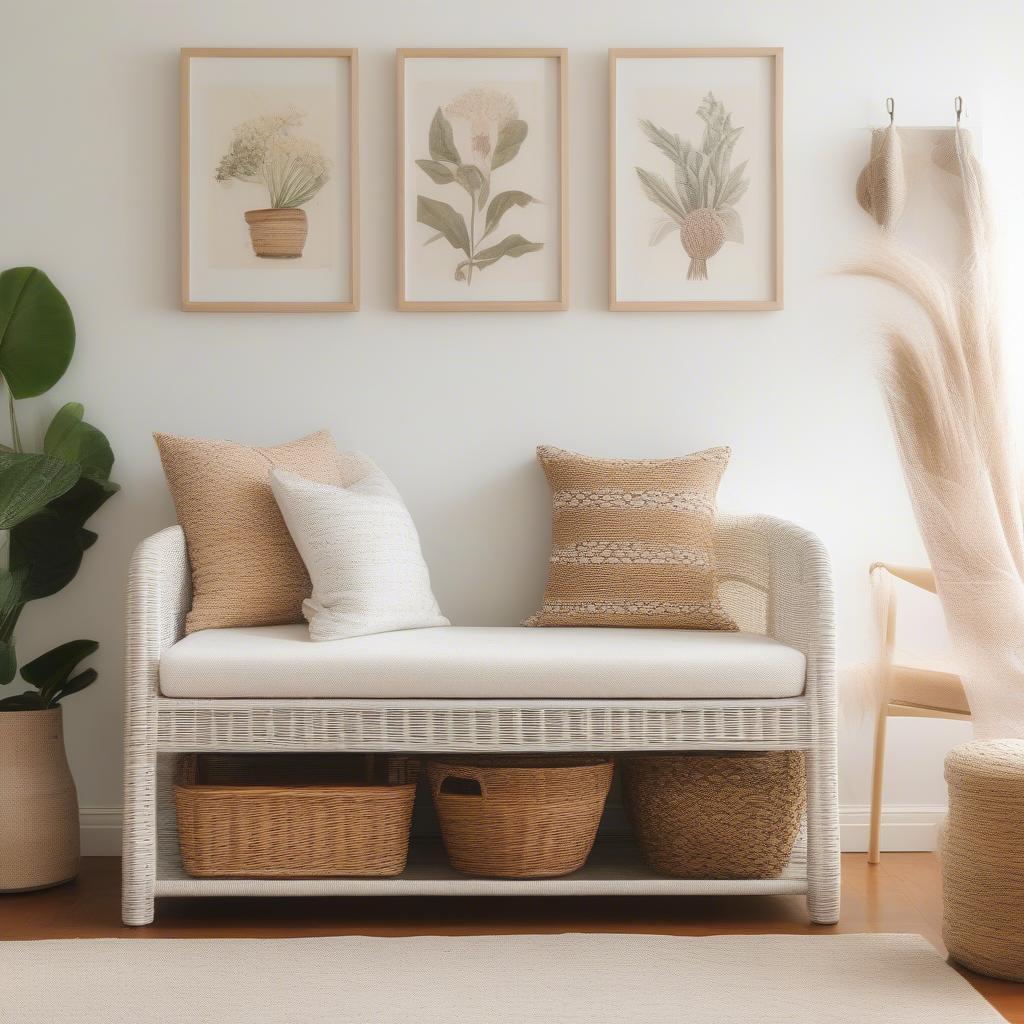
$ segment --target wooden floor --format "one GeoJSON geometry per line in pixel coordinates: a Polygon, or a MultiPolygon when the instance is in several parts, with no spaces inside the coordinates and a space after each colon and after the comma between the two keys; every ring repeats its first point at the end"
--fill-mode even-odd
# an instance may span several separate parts
{"type": "MultiPolygon", "coordinates": [[[[42,892],[0,897],[0,939],[95,937],[287,936],[353,934],[388,935],[570,932],[574,931],[678,934],[884,932],[919,932],[941,950],[941,895],[938,863],[934,855],[922,853],[883,854],[882,865],[869,869],[862,853],[843,856],[843,907],[841,923],[833,928],[808,925],[803,897],[755,897],[455,898],[421,897],[246,899],[166,899],[158,902],[156,923],[144,928],[127,928],[121,925],[119,903],[120,864],[116,858],[86,858],[79,879],[67,885],[42,892]]],[[[1013,1024],[1024,1024],[1024,986],[963,973],[1013,1024]]]]}

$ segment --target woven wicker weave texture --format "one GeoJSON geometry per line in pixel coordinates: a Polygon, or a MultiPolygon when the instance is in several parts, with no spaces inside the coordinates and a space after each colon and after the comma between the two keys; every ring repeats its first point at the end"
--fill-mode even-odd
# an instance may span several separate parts
{"type": "Polygon", "coordinates": [[[1015,981],[1024,981],[1024,740],[975,741],[956,748],[946,758],[945,775],[949,792],[949,811],[941,851],[944,902],[943,940],[952,958],[974,971],[1015,981]]]}
{"type": "Polygon", "coordinates": [[[582,867],[591,852],[615,767],[610,759],[518,755],[515,759],[489,758],[485,760],[431,761],[428,765],[428,778],[443,837],[452,866],[463,873],[490,877],[529,878],[565,875],[582,867]]]}
{"type": "MultiPolygon", "coordinates": [[[[166,819],[165,796],[158,809],[158,755],[162,752],[344,750],[444,752],[730,749],[801,749],[806,752],[807,806],[806,882],[751,881],[759,893],[805,891],[812,921],[834,923],[839,912],[839,858],[833,593],[828,555],[818,539],[804,529],[770,516],[717,516],[714,530],[721,602],[741,629],[768,635],[803,652],[808,662],[804,697],[773,701],[384,701],[269,701],[170,700],[159,695],[160,654],[182,637],[192,594],[183,531],[173,526],[140,543],[129,570],[126,644],[125,747],[122,914],[126,923],[140,925],[152,921],[157,882],[159,820],[166,819]]],[[[274,889],[298,895],[322,892],[320,881],[295,879],[274,889]]],[[[473,892],[474,882],[440,881],[429,887],[432,894],[473,892]]],[[[238,890],[238,885],[198,880],[186,890],[193,894],[238,890]]],[[[737,891],[733,880],[698,882],[702,893],[737,891]]],[[[401,881],[381,880],[374,891],[388,892],[401,881]]],[[[161,887],[169,895],[187,891],[177,883],[161,887]]],[[[263,893],[268,883],[253,881],[251,893],[263,893]]]]}
{"type": "Polygon", "coordinates": [[[803,821],[805,804],[804,757],[800,751],[721,753],[710,755],[659,755],[624,758],[623,767],[624,785],[635,834],[648,863],[661,873],[686,878],[769,878],[778,876],[786,866],[803,821]]]}
{"type": "Polygon", "coordinates": [[[405,869],[415,789],[415,772],[409,772],[409,781],[386,783],[402,769],[404,759],[395,759],[382,778],[352,779],[349,785],[339,785],[338,766],[324,766],[320,772],[303,755],[275,755],[254,766],[249,758],[187,755],[180,760],[175,792],[182,861],[185,870],[198,877],[257,877],[392,876],[405,869]]]}

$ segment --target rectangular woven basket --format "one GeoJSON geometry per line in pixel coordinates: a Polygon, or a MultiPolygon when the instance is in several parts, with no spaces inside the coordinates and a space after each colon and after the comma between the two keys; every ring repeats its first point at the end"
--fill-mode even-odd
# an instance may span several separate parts
{"type": "Polygon", "coordinates": [[[253,877],[276,878],[351,876],[395,876],[405,869],[418,763],[408,758],[365,755],[194,755],[185,755],[178,764],[174,786],[182,864],[186,872],[197,877],[253,877]]]}

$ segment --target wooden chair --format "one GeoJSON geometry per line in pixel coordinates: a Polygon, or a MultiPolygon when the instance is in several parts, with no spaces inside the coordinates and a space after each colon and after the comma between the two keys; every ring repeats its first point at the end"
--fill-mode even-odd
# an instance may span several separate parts
{"type": "Polygon", "coordinates": [[[887,721],[889,717],[915,717],[968,720],[971,712],[959,674],[939,668],[898,663],[894,659],[897,607],[894,580],[898,579],[932,593],[936,593],[934,574],[930,568],[893,565],[876,561],[870,568],[872,588],[882,632],[882,648],[879,668],[881,692],[875,733],[873,765],[868,862],[876,865],[880,859],[880,827],[887,721]]]}

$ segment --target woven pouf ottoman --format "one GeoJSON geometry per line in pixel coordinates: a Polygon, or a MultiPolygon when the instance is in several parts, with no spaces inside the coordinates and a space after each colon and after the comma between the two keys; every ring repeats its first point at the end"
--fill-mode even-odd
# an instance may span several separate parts
{"type": "Polygon", "coordinates": [[[1024,739],[971,742],[951,750],[944,765],[949,794],[949,812],[942,844],[943,908],[943,939],[952,959],[976,972],[1015,981],[1024,981],[1024,739]]]}

